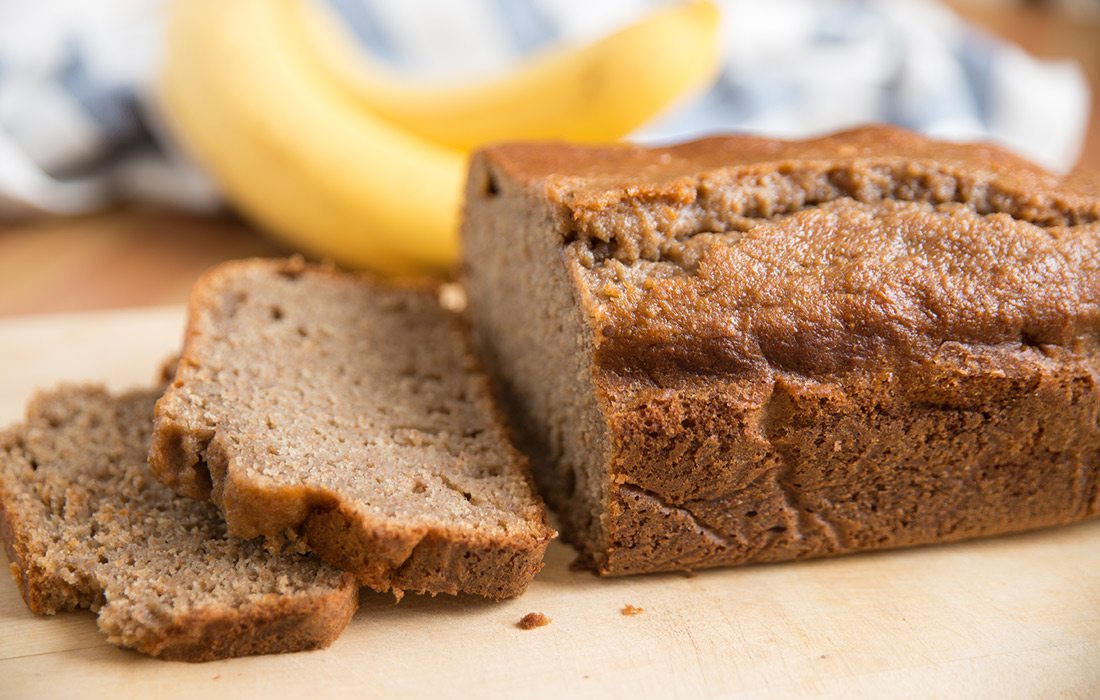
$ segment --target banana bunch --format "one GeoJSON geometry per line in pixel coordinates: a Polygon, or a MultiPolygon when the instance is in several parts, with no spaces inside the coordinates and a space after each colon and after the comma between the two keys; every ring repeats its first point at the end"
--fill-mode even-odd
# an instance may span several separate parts
{"type": "Polygon", "coordinates": [[[558,49],[532,59],[505,76],[479,83],[451,86],[412,86],[368,61],[317,0],[178,0],[173,6],[160,85],[161,104],[175,134],[216,179],[229,199],[250,219],[292,245],[343,264],[391,274],[443,273],[454,260],[467,153],[484,142],[511,139],[556,138],[585,141],[610,141],[625,136],[681,96],[704,89],[712,79],[717,63],[717,9],[707,0],[666,8],[588,47],[558,49]]]}

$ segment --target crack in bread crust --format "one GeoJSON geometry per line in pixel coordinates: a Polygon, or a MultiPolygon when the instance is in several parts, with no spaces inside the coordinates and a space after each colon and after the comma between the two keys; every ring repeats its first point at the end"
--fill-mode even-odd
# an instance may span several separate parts
{"type": "Polygon", "coordinates": [[[864,204],[894,201],[934,205],[959,204],[981,217],[1001,214],[1041,228],[1070,227],[1092,224],[1100,220],[1100,212],[1094,206],[1067,207],[1057,199],[1038,204],[1026,201],[1021,193],[999,188],[995,181],[986,181],[929,163],[918,168],[889,161],[869,161],[855,167],[802,169],[784,173],[734,175],[720,182],[708,181],[683,188],[683,196],[642,193],[601,205],[598,210],[580,210],[574,202],[562,219],[568,222],[564,242],[582,241],[591,254],[585,264],[597,265],[613,259],[628,264],[669,259],[670,250],[701,234],[741,234],[762,223],[774,223],[843,198],[864,204]]]}

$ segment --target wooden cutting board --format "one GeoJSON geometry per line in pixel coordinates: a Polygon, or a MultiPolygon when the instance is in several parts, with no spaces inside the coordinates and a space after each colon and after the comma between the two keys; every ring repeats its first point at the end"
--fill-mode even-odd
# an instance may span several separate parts
{"type": "MultiPolygon", "coordinates": [[[[557,542],[549,550],[546,567],[522,599],[496,604],[467,599],[406,597],[398,606],[388,595],[363,593],[361,608],[344,635],[328,650],[194,665],[154,660],[106,645],[88,611],[38,618],[26,610],[11,579],[0,579],[0,698],[130,697],[171,698],[516,697],[566,699],[590,697],[852,697],[1100,697],[1100,521],[1058,529],[968,543],[793,564],[766,565],[707,572],[604,580],[567,569],[573,552],[557,542]],[[552,617],[552,624],[528,632],[515,628],[520,617],[534,610],[552,617]],[[627,604],[645,609],[633,617],[619,612],[627,604]]],[[[17,420],[32,389],[66,380],[102,380],[117,388],[146,384],[182,336],[181,308],[0,320],[0,423],[17,420]]]]}

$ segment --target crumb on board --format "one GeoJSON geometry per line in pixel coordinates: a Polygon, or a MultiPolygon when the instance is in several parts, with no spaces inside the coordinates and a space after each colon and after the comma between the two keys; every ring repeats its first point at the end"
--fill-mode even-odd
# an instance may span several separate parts
{"type": "Polygon", "coordinates": [[[520,629],[529,630],[547,625],[551,622],[551,618],[540,612],[532,612],[523,616],[517,624],[520,629]]]}
{"type": "Polygon", "coordinates": [[[620,611],[622,615],[627,616],[636,616],[644,612],[644,608],[635,606],[631,604],[627,604],[622,607],[620,611]]]}
{"type": "Polygon", "coordinates": [[[696,572],[690,569],[686,569],[681,572],[684,577],[690,579],[696,577],[696,572]]]}

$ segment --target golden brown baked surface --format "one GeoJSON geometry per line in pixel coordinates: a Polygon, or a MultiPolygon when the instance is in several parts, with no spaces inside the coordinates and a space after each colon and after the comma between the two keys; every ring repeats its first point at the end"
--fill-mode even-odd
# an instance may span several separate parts
{"type": "Polygon", "coordinates": [[[1081,178],[1070,184],[992,146],[937,143],[897,129],[871,127],[800,143],[730,136],[663,148],[506,144],[479,152],[472,165],[463,238],[469,311],[479,342],[537,457],[537,475],[552,505],[562,511],[565,533],[607,574],[823,555],[869,548],[936,542],[1066,522],[1096,515],[1098,454],[1097,331],[1100,326],[1100,198],[1081,178]],[[516,323],[524,305],[551,308],[541,331],[516,323]]]}
{"type": "MultiPolygon", "coordinates": [[[[599,209],[625,199],[646,198],[685,202],[707,194],[707,188],[692,193],[694,184],[718,186],[733,179],[739,179],[743,194],[750,194],[795,173],[825,173],[850,182],[846,187],[865,185],[868,197],[875,183],[885,183],[882,174],[893,173],[900,180],[918,178],[921,172],[954,173],[966,181],[991,184],[995,190],[1059,208],[1092,209],[1094,194],[1084,179],[1067,182],[1028,161],[992,145],[933,141],[904,130],[885,126],[871,126],[802,141],[788,141],[752,136],[717,136],[665,147],[648,148],[624,144],[597,146],[545,143],[507,143],[490,147],[484,152],[493,165],[493,172],[512,186],[546,188],[575,207],[599,209]],[[877,169],[880,176],[863,180],[859,175],[877,169]]],[[[737,215],[736,205],[733,201],[726,214],[737,215]]]]}
{"type": "Polygon", "coordinates": [[[90,608],[98,612],[98,626],[111,643],[167,659],[202,661],[245,655],[305,650],[328,646],[344,629],[358,605],[358,587],[352,577],[307,556],[271,554],[258,543],[227,537],[221,517],[211,505],[180,498],[151,477],[145,460],[151,432],[153,404],[160,391],[147,390],[114,396],[95,386],[69,386],[39,395],[31,403],[25,423],[0,432],[0,531],[21,593],[32,612],[52,614],[60,610],[90,608]]]}
{"type": "Polygon", "coordinates": [[[526,461],[510,444],[484,375],[474,359],[456,316],[442,309],[429,289],[384,285],[365,278],[291,260],[251,260],[215,267],[198,282],[191,299],[187,337],[173,382],[157,404],[150,463],[156,476],[184,495],[216,502],[233,534],[303,546],[377,590],[470,593],[499,599],[519,595],[542,566],[542,555],[554,532],[546,523],[544,508],[531,483],[526,461]]]}

